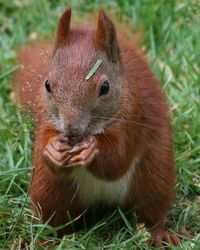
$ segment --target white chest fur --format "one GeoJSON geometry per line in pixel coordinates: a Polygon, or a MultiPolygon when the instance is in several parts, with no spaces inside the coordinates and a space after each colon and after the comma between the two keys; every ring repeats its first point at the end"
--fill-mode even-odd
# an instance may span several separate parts
{"type": "Polygon", "coordinates": [[[129,169],[121,178],[116,181],[106,181],[97,178],[86,169],[88,168],[78,168],[73,170],[71,177],[73,179],[74,185],[76,185],[77,190],[77,194],[79,194],[81,200],[86,206],[90,206],[96,203],[102,202],[108,205],[113,205],[111,204],[119,205],[123,203],[125,199],[128,192],[131,181],[132,181],[136,166],[138,162],[138,159],[134,160],[129,169]]]}

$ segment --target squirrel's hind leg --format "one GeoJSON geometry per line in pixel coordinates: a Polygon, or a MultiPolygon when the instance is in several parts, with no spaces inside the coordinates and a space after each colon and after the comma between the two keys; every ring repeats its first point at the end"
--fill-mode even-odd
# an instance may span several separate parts
{"type": "Polygon", "coordinates": [[[149,228],[152,238],[153,244],[157,246],[161,246],[163,241],[169,244],[178,245],[180,241],[178,237],[168,232],[165,227],[165,222],[167,214],[168,213],[174,196],[175,180],[175,171],[172,159],[171,161],[169,156],[167,161],[166,157],[159,155],[159,158],[154,157],[152,156],[146,156],[145,159],[140,162],[134,176],[133,183],[129,196],[132,203],[136,210],[139,220],[145,223],[145,225],[149,228]],[[131,198],[134,197],[134,202],[131,198]]]}

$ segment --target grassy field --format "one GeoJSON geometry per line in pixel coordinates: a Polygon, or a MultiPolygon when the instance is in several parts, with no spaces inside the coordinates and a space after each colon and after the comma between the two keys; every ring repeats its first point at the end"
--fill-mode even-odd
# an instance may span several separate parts
{"type": "MultiPolygon", "coordinates": [[[[74,15],[81,17],[97,9],[101,6],[115,15],[123,22],[131,22],[133,34],[136,30],[143,30],[143,43],[146,48],[149,59],[156,74],[165,89],[172,112],[172,121],[174,129],[174,144],[177,172],[177,197],[170,213],[168,223],[172,231],[182,227],[187,227],[194,236],[193,240],[184,239],[179,247],[171,249],[200,249],[200,117],[200,7],[200,2],[196,0],[159,1],[149,0],[134,1],[132,0],[104,1],[79,0],[70,2],[73,8],[74,15]]],[[[36,37],[46,37],[54,32],[58,17],[66,5],[66,0],[53,1],[37,0],[0,0],[0,249],[12,249],[24,238],[31,240],[31,249],[44,249],[38,245],[38,238],[48,239],[50,243],[55,242],[56,236],[55,230],[46,225],[34,223],[32,214],[29,208],[28,189],[30,178],[32,134],[32,122],[15,107],[11,100],[12,74],[20,64],[16,60],[16,49],[36,37]],[[54,233],[55,237],[47,237],[48,232],[54,233]]],[[[58,245],[51,248],[54,249],[149,249],[146,242],[150,236],[144,226],[129,223],[119,209],[112,217],[99,223],[94,227],[84,232],[80,232],[57,240],[58,245]],[[123,222],[119,229],[110,237],[105,237],[103,232],[113,226],[114,221],[118,220],[121,216],[123,222]]],[[[15,249],[21,249],[17,245],[15,249]]]]}

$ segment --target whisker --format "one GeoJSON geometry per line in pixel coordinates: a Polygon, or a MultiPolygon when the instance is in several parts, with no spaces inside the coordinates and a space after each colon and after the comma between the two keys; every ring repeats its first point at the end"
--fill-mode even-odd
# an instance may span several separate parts
{"type": "MultiPolygon", "coordinates": [[[[102,117],[95,117],[95,119],[94,120],[98,122],[99,121],[104,121],[106,119],[112,119],[114,121],[126,123],[135,125],[139,125],[146,128],[155,129],[155,125],[150,125],[143,122],[129,120],[125,118],[118,118],[102,117]]],[[[161,131],[167,131],[170,129],[164,128],[160,128],[160,127],[158,128],[157,126],[156,130],[161,131]]],[[[147,119],[151,119],[149,118],[142,116],[144,117],[137,116],[139,117],[145,119],[143,118],[147,119]]],[[[152,121],[153,123],[153,120],[152,121]]]]}
{"type": "MultiPolygon", "coordinates": [[[[100,116],[92,115],[92,123],[91,122],[90,128],[91,126],[94,130],[96,128],[95,124],[93,124],[91,124],[99,121],[107,122],[106,121],[110,120],[114,122],[121,122],[126,123],[130,125],[135,125],[140,126],[151,129],[155,129],[155,127],[154,125],[150,125],[140,121],[142,120],[140,119],[146,119],[152,122],[154,121],[151,117],[147,116],[134,114],[130,116],[137,119],[136,121],[128,119],[127,118],[125,115],[121,114],[117,114],[117,116],[116,117],[104,116],[100,116]]],[[[47,121],[45,122],[53,123],[57,130],[61,131],[61,130],[58,124],[59,118],[60,120],[59,115],[52,117],[52,113],[49,112],[45,110],[46,111],[40,111],[39,116],[37,113],[33,111],[29,111],[28,114],[34,116],[35,120],[38,117],[43,116],[41,117],[47,121]]],[[[156,130],[161,131],[167,131],[170,129],[166,128],[157,127],[156,130]]],[[[106,128],[106,123],[105,126],[106,128]]]]}

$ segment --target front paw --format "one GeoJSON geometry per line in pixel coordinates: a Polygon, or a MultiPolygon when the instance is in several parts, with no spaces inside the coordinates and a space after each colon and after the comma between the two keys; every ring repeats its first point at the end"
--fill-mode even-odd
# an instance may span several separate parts
{"type": "Polygon", "coordinates": [[[69,160],[72,156],[68,152],[71,148],[68,143],[69,143],[68,139],[66,137],[62,136],[59,135],[52,138],[51,138],[46,146],[43,151],[43,155],[45,159],[47,162],[49,169],[56,173],[62,173],[63,171],[67,171],[65,169],[65,167],[69,165],[67,164],[69,160]]]}
{"type": "Polygon", "coordinates": [[[91,135],[89,136],[81,142],[75,145],[69,152],[72,156],[69,160],[68,163],[70,166],[75,167],[86,167],[90,165],[99,152],[97,139],[93,136],[91,135]]]}
{"type": "Polygon", "coordinates": [[[178,246],[180,244],[180,240],[178,236],[175,234],[169,233],[171,232],[166,231],[162,228],[158,227],[154,228],[153,228],[150,230],[152,238],[151,244],[154,246],[158,247],[160,249],[166,249],[163,246],[167,244],[169,247],[169,245],[173,245],[178,246]]]}

